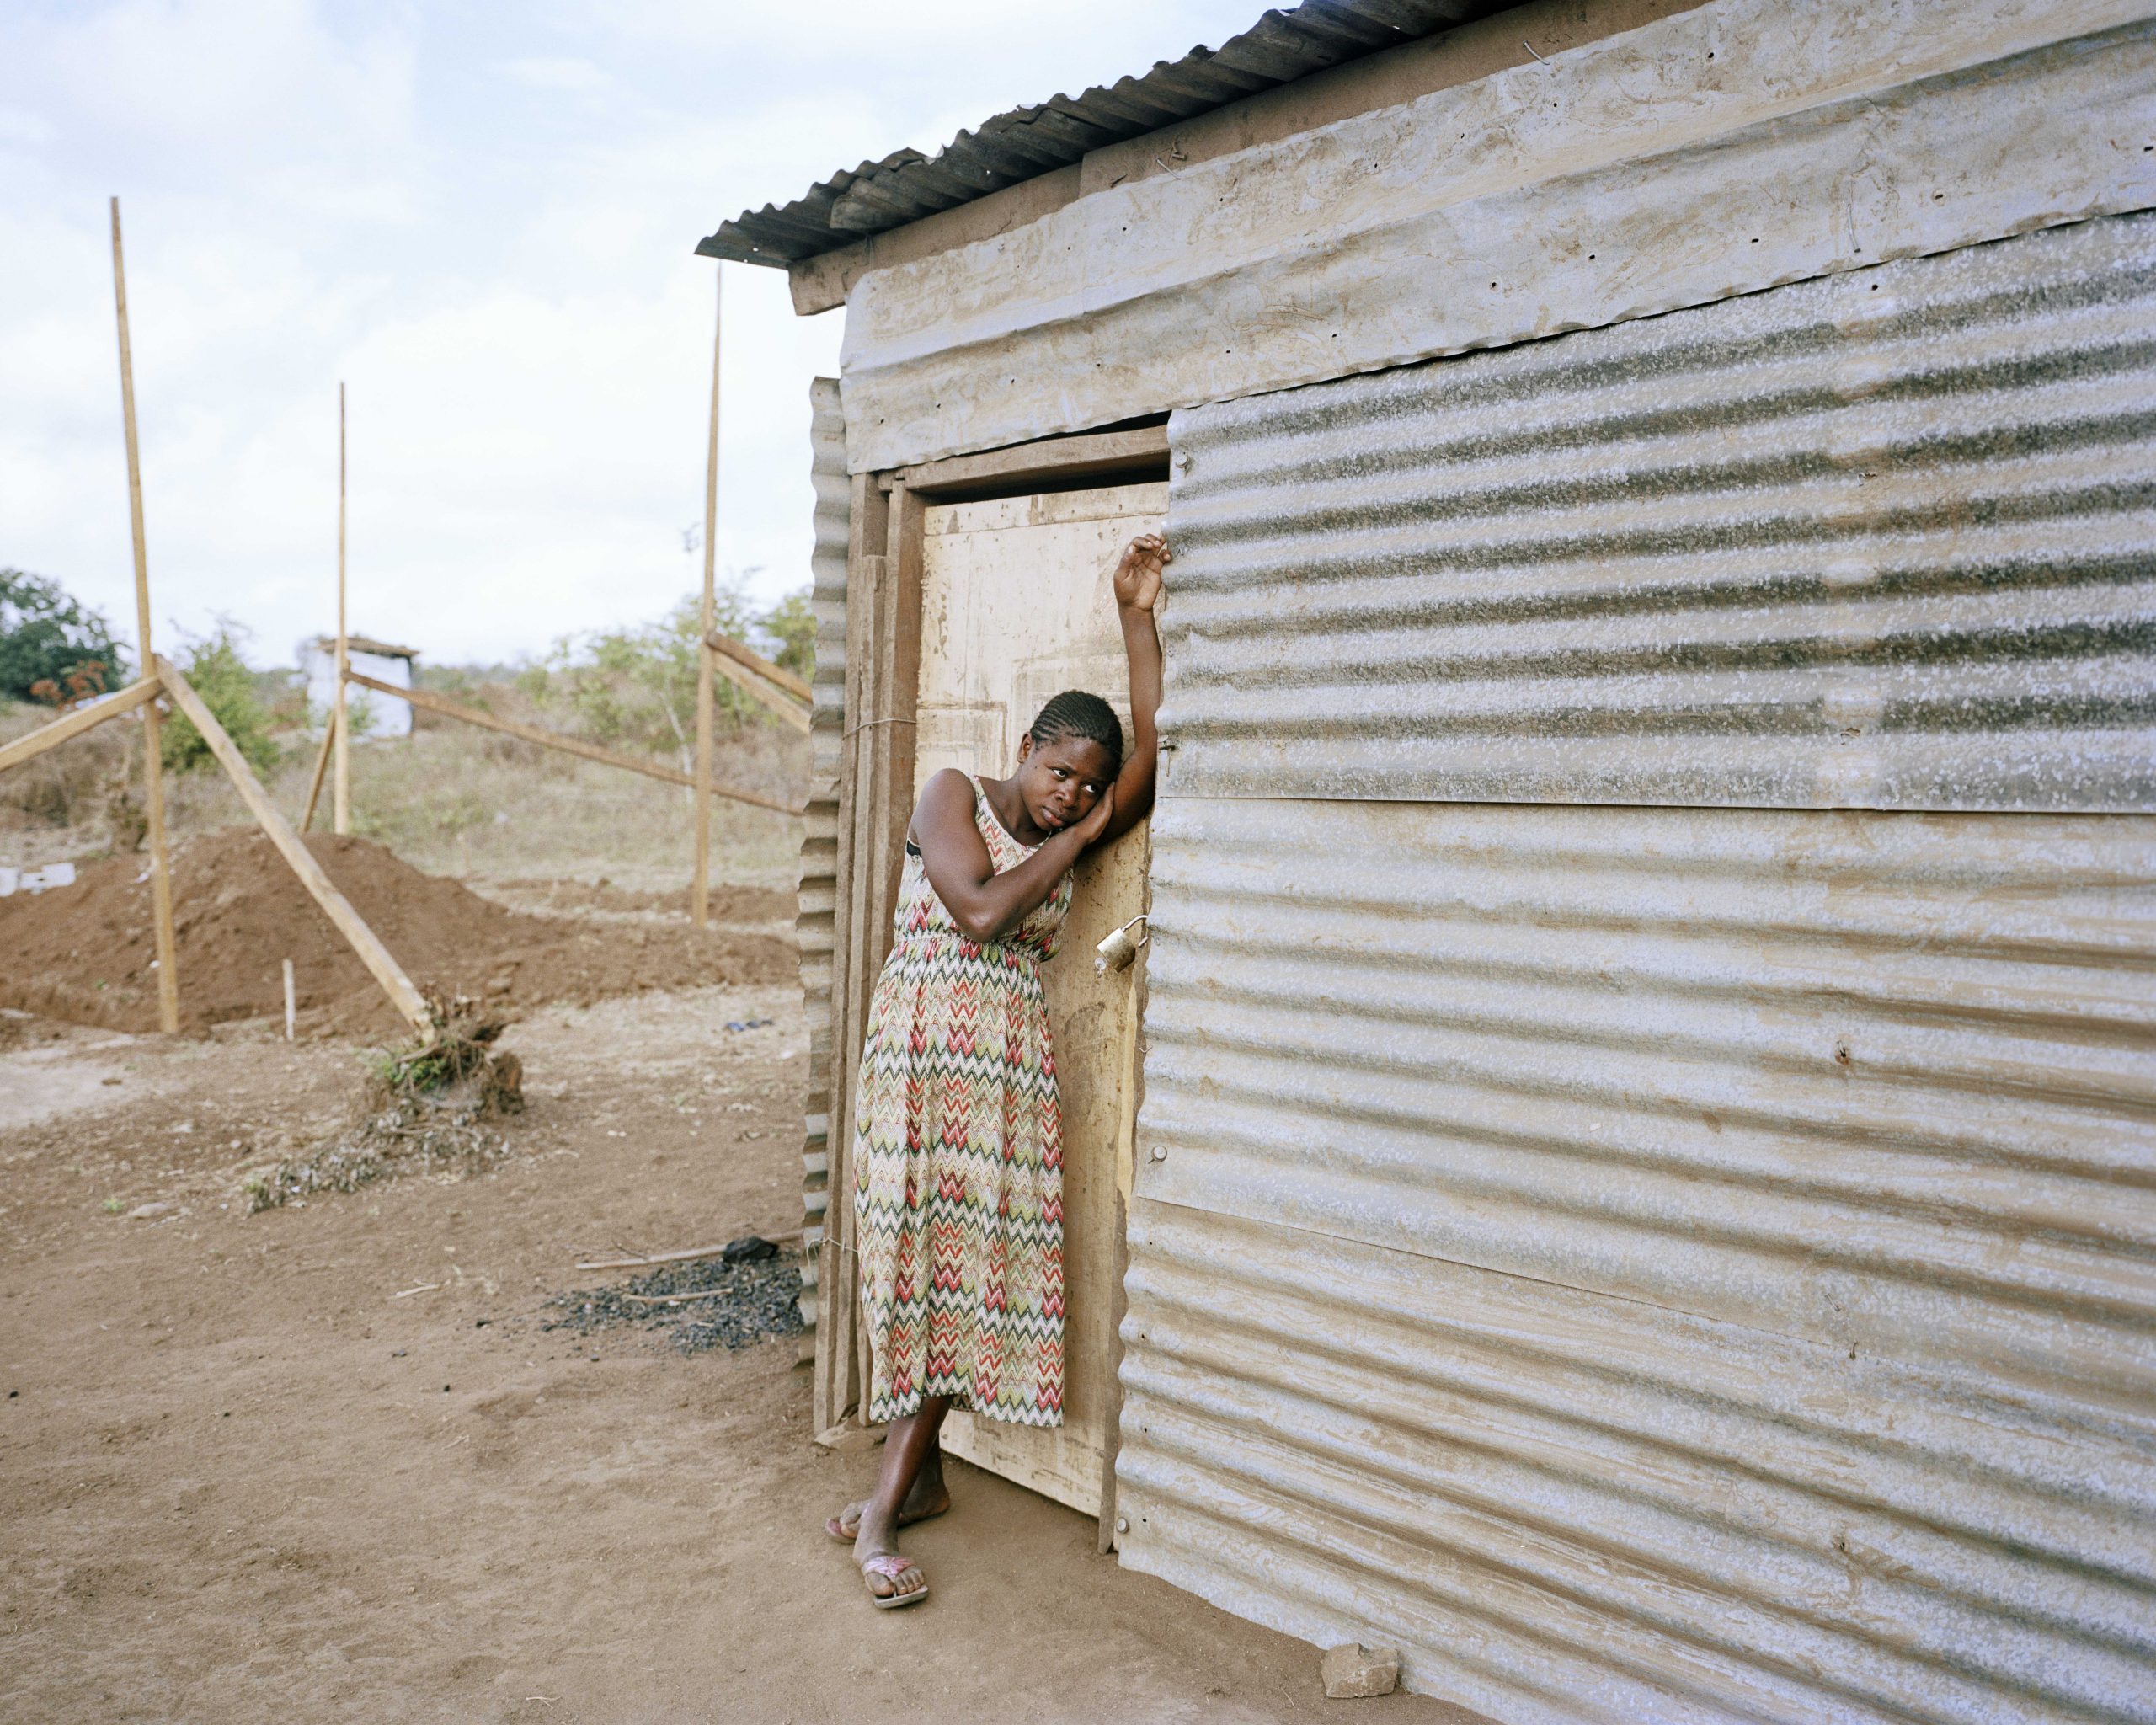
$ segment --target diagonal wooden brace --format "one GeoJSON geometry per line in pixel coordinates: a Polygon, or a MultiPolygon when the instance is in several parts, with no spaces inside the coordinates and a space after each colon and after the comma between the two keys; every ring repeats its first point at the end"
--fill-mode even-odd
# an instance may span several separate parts
{"type": "Polygon", "coordinates": [[[0,772],[19,765],[109,719],[136,709],[159,692],[159,680],[154,675],[134,682],[109,697],[55,719],[27,735],[0,747],[0,772]]]}
{"type": "Polygon", "coordinates": [[[812,729],[812,710],[807,697],[797,695],[790,686],[800,680],[723,637],[714,634],[707,638],[705,644],[708,661],[716,670],[792,728],[806,734],[812,729]]]}
{"type": "MultiPolygon", "coordinates": [[[[692,776],[648,760],[622,754],[578,739],[505,718],[425,691],[402,688],[355,672],[347,674],[346,682],[405,701],[417,709],[437,713],[545,746],[668,782],[693,788],[697,782],[692,776]]],[[[708,788],[711,794],[788,814],[800,814],[802,808],[754,793],[714,783],[708,788]]]]}
{"type": "Polygon", "coordinates": [[[435,1029],[424,1000],[387,949],[336,888],[291,826],[273,804],[243,756],[209,708],[171,663],[158,654],[154,665],[173,703],[192,722],[232,780],[249,809],[329,920],[352,948],[395,1007],[424,1040],[432,1040],[435,1029]]]}

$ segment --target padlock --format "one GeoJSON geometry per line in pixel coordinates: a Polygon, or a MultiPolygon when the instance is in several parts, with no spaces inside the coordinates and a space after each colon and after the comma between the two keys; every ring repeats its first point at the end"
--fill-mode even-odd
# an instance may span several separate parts
{"type": "Polygon", "coordinates": [[[1096,968],[1097,975],[1125,969],[1134,962],[1138,952],[1150,937],[1150,932],[1134,942],[1128,932],[1133,925],[1146,920],[1143,912],[1105,937],[1097,946],[1096,968]]]}

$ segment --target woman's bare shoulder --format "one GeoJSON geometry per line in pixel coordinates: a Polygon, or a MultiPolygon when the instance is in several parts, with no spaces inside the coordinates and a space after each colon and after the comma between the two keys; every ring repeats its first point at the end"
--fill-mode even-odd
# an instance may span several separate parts
{"type": "Polygon", "coordinates": [[[971,825],[975,793],[973,781],[959,769],[946,767],[934,773],[922,787],[910,827],[916,841],[922,825],[947,827],[961,824],[971,825]]]}
{"type": "Polygon", "coordinates": [[[932,810],[962,807],[969,809],[974,799],[975,791],[974,782],[967,774],[956,767],[946,767],[932,774],[924,785],[916,805],[920,810],[932,810]]]}

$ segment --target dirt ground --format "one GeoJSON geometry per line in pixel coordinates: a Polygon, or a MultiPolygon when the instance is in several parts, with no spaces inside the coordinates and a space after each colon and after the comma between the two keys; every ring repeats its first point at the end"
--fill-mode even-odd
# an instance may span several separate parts
{"type": "Polygon", "coordinates": [[[799,1092],[805,1056],[796,990],[717,987],[539,1008],[512,1033],[531,1098],[506,1162],[463,1179],[424,1175],[250,1216],[237,1187],[248,1167],[306,1143],[340,1115],[358,1079],[355,1049],[331,1040],[286,1044],[261,1020],[176,1044],[13,1017],[0,1048],[0,1719],[13,1721],[853,1721],[931,1716],[955,1721],[1433,1721],[1462,1717],[1420,1698],[1325,1701],[1315,1653],[1095,1555],[1092,1524],[1008,1483],[954,1463],[955,1513],[910,1536],[934,1588],[923,1607],[878,1614],[821,1518],[867,1485],[877,1457],[818,1450],[792,1338],[685,1357],[644,1332],[544,1332],[547,1296],[595,1281],[574,1261],[614,1248],[657,1250],[798,1226],[799,1092]]]}
{"type": "MultiPolygon", "coordinates": [[[[745,985],[788,980],[798,972],[789,911],[771,890],[723,886],[713,894],[714,927],[701,931],[639,913],[686,902],[686,887],[666,895],[560,881],[526,882],[499,902],[455,879],[424,873],[385,846],[362,838],[314,834],[306,841],[317,862],[418,985],[475,996],[509,1011],[565,1000],[584,1005],[612,996],[720,981],[745,985]]],[[[397,1036],[404,1028],[382,991],[264,832],[247,826],[190,836],[173,847],[174,918],[183,1030],[191,1033],[282,1011],[282,959],[293,961],[297,1028],[302,1034],[397,1036]]],[[[138,1033],[157,1028],[150,879],[144,860],[131,854],[88,862],[72,885],[0,899],[0,1006],[138,1033]]]]}

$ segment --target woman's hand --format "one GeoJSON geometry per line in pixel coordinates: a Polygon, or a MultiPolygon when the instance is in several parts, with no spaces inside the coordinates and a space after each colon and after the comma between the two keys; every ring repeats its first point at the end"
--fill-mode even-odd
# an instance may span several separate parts
{"type": "Polygon", "coordinates": [[[1152,612],[1161,593],[1163,569],[1172,557],[1162,536],[1149,533],[1134,539],[1123,552],[1113,574],[1113,587],[1118,608],[1127,612],[1152,612]]]}
{"type": "Polygon", "coordinates": [[[1116,787],[1112,782],[1102,793],[1095,805],[1072,830],[1082,847],[1089,847],[1102,837],[1113,817],[1116,797],[1116,787]]]}

